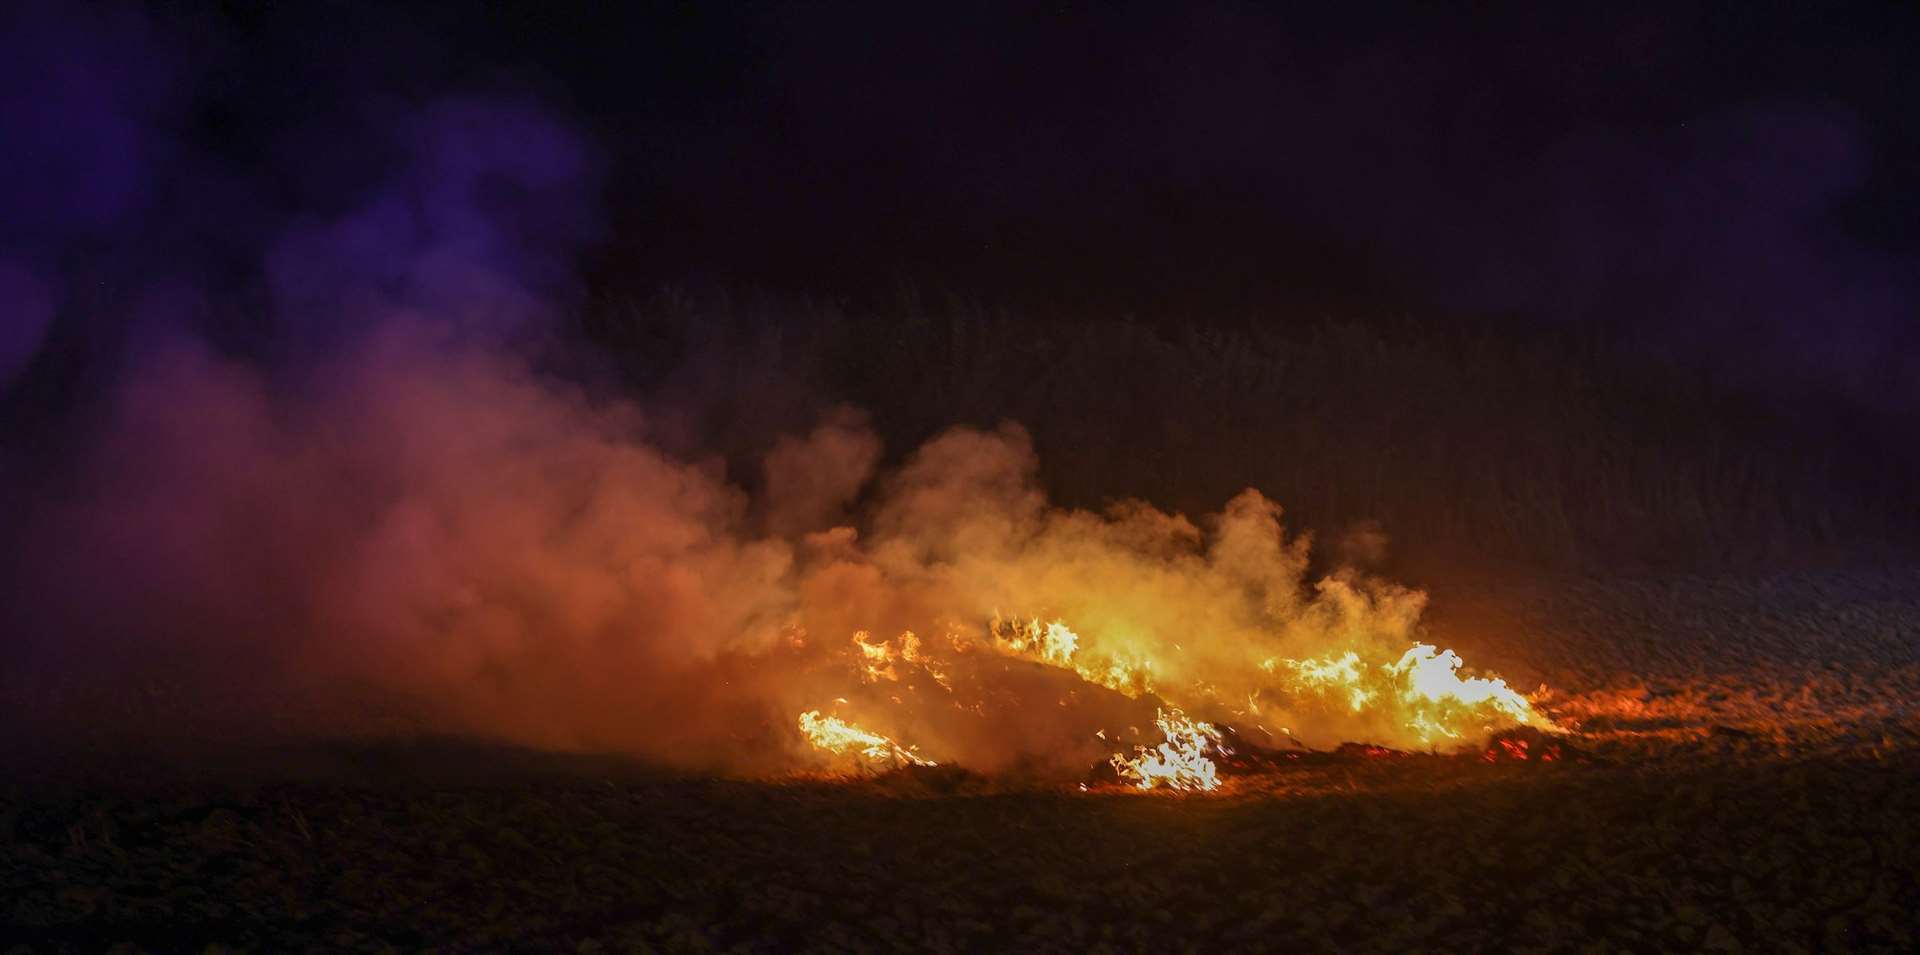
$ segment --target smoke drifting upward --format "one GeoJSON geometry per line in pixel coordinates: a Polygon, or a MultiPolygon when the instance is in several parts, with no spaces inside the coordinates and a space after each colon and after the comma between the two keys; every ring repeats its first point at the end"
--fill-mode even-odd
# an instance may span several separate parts
{"type": "Polygon", "coordinates": [[[302,339],[325,341],[369,327],[412,319],[454,323],[465,338],[499,336],[552,324],[556,309],[569,305],[577,290],[573,258],[597,233],[598,160],[579,136],[533,103],[460,97],[439,100],[406,116],[394,137],[403,158],[398,173],[337,219],[300,216],[267,255],[266,270],[281,322],[298,324],[302,339]]]}
{"type": "MultiPolygon", "coordinates": [[[[547,747],[624,751],[682,764],[759,770],[807,765],[793,717],[835,703],[946,758],[982,768],[1084,769],[1103,755],[1095,731],[1151,724],[1152,706],[1000,641],[992,621],[1016,614],[1069,621],[1084,641],[1073,664],[1147,665],[1137,689],[1241,711],[1269,678],[1261,662],[1346,652],[1391,659],[1412,644],[1421,596],[1391,587],[1330,580],[1305,593],[1306,544],[1283,538],[1277,507],[1249,490],[1201,526],[1136,502],[1099,514],[1050,508],[1035,485],[1036,456],[1021,429],[953,430],[914,452],[898,470],[870,482],[879,444],[849,412],[778,444],[766,459],[767,498],[756,503],[715,474],[649,447],[643,407],[595,401],[444,325],[412,320],[379,325],[292,385],[181,340],[125,381],[70,490],[29,528],[28,646],[36,675],[131,690],[159,683],[193,725],[268,726],[295,733],[364,732],[373,713],[415,730],[478,735],[547,747]],[[878,647],[912,630],[926,648],[881,680],[871,674],[854,634],[878,647]],[[857,525],[834,522],[865,486],[857,525]]],[[[1412,739],[1406,728],[1340,707],[1284,713],[1278,724],[1311,741],[1412,739]]]]}
{"type": "MultiPolygon", "coordinates": [[[[254,248],[252,337],[207,318],[219,265],[141,249],[179,231],[154,209],[173,205],[133,167],[101,205],[84,234],[12,234],[9,254],[38,250],[32,268],[0,260],[0,290],[9,308],[0,375],[24,369],[56,323],[124,329],[124,346],[68,417],[74,438],[13,481],[20,507],[10,528],[4,664],[12,727],[57,738],[82,726],[123,734],[287,738],[376,731],[468,734],[543,747],[620,751],[687,766],[757,771],[821,765],[795,718],[824,710],[910,741],[938,759],[990,770],[1081,771],[1148,727],[1163,703],[1319,744],[1358,739],[1415,745],[1477,734],[1514,716],[1442,702],[1414,680],[1420,594],[1346,574],[1307,588],[1307,542],[1283,535],[1279,507],[1248,490],[1199,523],[1134,501],[1097,513],[1051,507],[1038,487],[1036,452],[1020,427],[949,430],[880,474],[881,444],[857,410],[841,409],[766,452],[755,500],[716,465],[663,451],[648,406],[600,396],[538,367],[559,334],[551,319],[577,295],[572,259],[597,236],[598,156],[568,125],[526,98],[454,97],[376,109],[383,176],[339,178],[339,189],[264,230],[257,215],[221,249],[254,248]],[[89,313],[62,294],[67,258],[88,241],[117,246],[105,260],[132,292],[89,313]],[[141,707],[101,708],[98,700],[136,697],[141,707]]],[[[117,144],[165,144],[163,121],[118,107],[135,77],[110,77],[96,112],[117,144]]]]}

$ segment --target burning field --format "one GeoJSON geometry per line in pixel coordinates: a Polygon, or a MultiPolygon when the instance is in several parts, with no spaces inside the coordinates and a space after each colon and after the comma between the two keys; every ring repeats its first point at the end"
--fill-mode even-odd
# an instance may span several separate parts
{"type": "Polygon", "coordinates": [[[719,457],[673,447],[673,415],[549,376],[490,336],[397,312],[319,362],[273,369],[176,340],[131,371],[18,529],[1,741],[12,786],[0,800],[0,932],[35,951],[361,948],[746,950],[1553,947],[1581,942],[1692,948],[1779,941],[1810,947],[1911,947],[1916,896],[1914,693],[1920,690],[1920,581],[1895,570],[1754,578],[1470,574],[1436,583],[1437,600],[1374,572],[1366,546],[1321,548],[1253,488],[1194,518],[1133,499],[1090,510],[1050,502],[1034,442],[1021,426],[955,427],[891,456],[862,413],[835,406],[731,475],[719,457]]]}
{"type": "MultiPolygon", "coordinates": [[[[1517,759],[1529,732],[1456,757],[1360,746],[1286,754],[1258,766],[1238,764],[1211,733],[1192,742],[1222,776],[1212,792],[1143,791],[1116,772],[1105,785],[1017,782],[935,765],[874,733],[860,732],[860,774],[731,780],[646,769],[631,762],[428,740],[239,752],[187,771],[132,753],[116,758],[111,779],[15,789],[0,803],[2,927],[30,951],[257,949],[278,951],[395,948],[714,951],[1118,951],[1278,947],[1338,950],[1606,947],[1729,950],[1743,948],[1910,949],[1920,852],[1920,758],[1912,728],[1868,721],[1822,743],[1792,742],[1761,724],[1743,728],[1678,719],[1709,714],[1665,699],[1706,695],[1645,688],[1602,695],[1643,704],[1637,729],[1623,714],[1605,732],[1557,737],[1563,759],[1517,759]]],[[[824,715],[806,721],[817,732],[856,732],[824,715]]]]}
{"type": "Polygon", "coordinates": [[[1111,27],[1028,4],[909,15],[720,4],[25,4],[0,14],[0,486],[0,952],[1045,951],[1920,949],[1920,643],[1913,268],[1904,179],[1878,181],[1871,144],[1915,143],[1893,65],[1915,57],[1809,39],[1801,17],[1738,66],[1718,16],[1696,52],[1641,21],[1617,46],[1725,79],[1773,73],[1822,50],[1886,71],[1860,75],[1893,125],[1856,125],[1846,105],[1713,104],[1562,42],[1613,30],[1528,26],[1507,54],[1479,50],[1487,30],[1404,20],[1405,63],[1361,32],[1341,41],[1304,12],[1104,10],[1111,27]]]}
{"type": "MultiPolygon", "coordinates": [[[[1132,501],[1095,513],[1050,507],[1036,485],[1034,456],[1023,430],[955,430],[921,448],[877,484],[862,525],[833,523],[868,485],[879,442],[843,412],[804,438],[781,441],[765,462],[769,502],[756,516],[736,491],[637,444],[611,444],[603,433],[549,435],[569,421],[536,392],[501,429],[439,440],[428,458],[406,459],[431,424],[403,412],[339,448],[306,448],[290,464],[242,423],[234,435],[207,434],[205,406],[184,402],[196,430],[174,434],[185,446],[211,439],[242,458],[222,474],[166,473],[168,454],[198,472],[199,447],[154,446],[162,471],[141,475],[142,489],[51,518],[62,537],[89,539],[85,559],[159,579],[139,593],[146,640],[171,631],[183,647],[129,646],[130,653],[192,652],[214,618],[272,620],[285,636],[247,647],[253,689],[234,692],[226,659],[171,686],[120,687],[186,695],[188,706],[231,693],[239,709],[207,719],[289,721],[303,734],[350,732],[377,698],[424,733],[468,735],[557,750],[627,753],[685,767],[741,773],[862,772],[943,765],[1034,780],[1076,779],[1092,767],[1138,788],[1216,789],[1220,760],[1364,744],[1418,752],[1485,747],[1503,729],[1560,730],[1503,679],[1466,673],[1459,655],[1423,641],[1421,593],[1342,569],[1307,587],[1308,541],[1284,534],[1278,506],[1249,490],[1200,523],[1132,501]],[[143,522],[175,520],[192,513],[195,555],[258,547],[268,562],[259,588],[211,589],[148,552],[165,530],[129,531],[143,522]],[[381,458],[374,481],[418,489],[396,497],[359,526],[308,527],[312,514],[346,511],[334,488],[366,481],[371,448],[388,441],[401,459],[381,458]],[[274,545],[304,532],[317,546],[288,553],[274,545]],[[289,710],[287,699],[313,700],[314,712],[289,710]]],[[[388,408],[433,408],[482,393],[434,394],[414,376],[388,408]]],[[[247,578],[256,568],[220,564],[198,570],[247,578]]]]}
{"type": "MultiPolygon", "coordinates": [[[[1082,782],[1091,768],[1138,788],[1214,789],[1221,761],[1361,744],[1424,752],[1483,748],[1503,730],[1560,731],[1521,691],[1431,641],[1420,622],[1425,595],[1350,567],[1316,566],[1308,537],[1287,534],[1278,505],[1250,489],[1198,520],[1125,499],[1096,512],[1049,504],[1029,435],[1017,425],[949,430],[883,468],[881,442],[856,411],[835,409],[809,432],[777,440],[742,483],[652,444],[647,409],[618,400],[589,400],[470,340],[444,338],[400,320],[295,386],[183,347],[128,381],[93,453],[82,458],[57,502],[32,514],[23,536],[30,554],[20,685],[168,700],[180,711],[164,721],[206,738],[422,733],[465,736],[551,750],[622,753],[682,768],[750,775],[950,766],[996,777],[1082,782]]],[[[54,704],[28,708],[37,736],[154,731],[152,721],[54,704]]]]}
{"type": "MultiPolygon", "coordinates": [[[[0,803],[0,929],[31,951],[380,948],[709,951],[1552,948],[1583,944],[1660,948],[1909,948],[1914,942],[1920,742],[1912,719],[1920,581],[1901,573],[1724,578],[1512,578],[1449,583],[1440,601],[1347,567],[1317,571],[1307,540],[1286,534],[1276,505],[1250,490],[1197,522],[1136,502],[1094,513],[1047,505],[1023,431],[955,429],[878,473],[879,442],[845,411],[767,455],[760,501],[643,445],[565,433],[576,407],[527,390],[494,426],[442,437],[430,462],[408,459],[424,430],[362,458],[426,488],[363,528],[331,526],[300,554],[294,603],[263,604],[247,586],[201,595],[198,611],[236,619],[294,605],[328,612],[282,618],[281,641],[252,649],[246,686],[225,657],[139,670],[145,680],[19,684],[9,701],[15,740],[54,744],[0,803]],[[1520,685],[1466,664],[1464,654],[1534,678],[1520,685]]],[[[238,442],[218,485],[169,501],[230,547],[333,511],[332,447],[311,447],[274,483],[238,442]]],[[[148,633],[191,635],[199,615],[147,605],[148,633]]],[[[403,408],[432,408],[433,378],[412,374],[403,408]]],[[[90,553],[154,574],[107,534],[90,553]]],[[[188,487],[162,466],[145,484],[163,495],[188,487]]],[[[69,533],[89,527],[90,503],[58,516],[69,533]]],[[[113,514],[160,514],[151,500],[113,514]]]]}
{"type": "Polygon", "coordinates": [[[827,559],[803,572],[803,611],[764,666],[796,674],[834,696],[798,715],[798,730],[827,770],[878,771],[952,763],[985,771],[1043,775],[1095,765],[1106,779],[1144,789],[1213,790],[1221,784],[1219,761],[1241,755],[1326,748],[1345,742],[1424,750],[1485,746],[1493,733],[1514,727],[1558,730],[1502,679],[1461,675],[1458,655],[1415,640],[1424,595],[1348,572],[1326,577],[1306,592],[1307,546],[1283,536],[1278,507],[1249,490],[1199,528],[1185,518],[1130,501],[1099,514],[1048,509],[1033,486],[1023,433],[1005,428],[998,434],[958,431],[926,447],[891,480],[869,544],[850,526],[810,535],[803,546],[827,559]]]}

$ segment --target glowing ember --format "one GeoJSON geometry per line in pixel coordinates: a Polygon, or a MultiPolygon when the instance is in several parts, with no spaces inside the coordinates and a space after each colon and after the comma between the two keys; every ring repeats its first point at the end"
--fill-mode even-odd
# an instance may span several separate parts
{"type": "Polygon", "coordinates": [[[935,766],[936,762],[921,757],[910,747],[902,747],[889,737],[864,729],[832,716],[824,716],[816,709],[799,715],[798,727],[816,749],[838,756],[851,756],[874,766],[891,768],[904,765],[935,766]]]}
{"type": "Polygon", "coordinates": [[[1135,759],[1113,756],[1110,762],[1121,778],[1132,781],[1137,788],[1147,790],[1163,787],[1182,791],[1211,791],[1220,785],[1216,764],[1206,755],[1210,749],[1226,756],[1232,751],[1221,744],[1222,734],[1211,724],[1193,720],[1177,709],[1163,710],[1156,715],[1156,723],[1166,740],[1154,748],[1139,747],[1135,759]]]}
{"type": "Polygon", "coordinates": [[[1529,738],[1523,735],[1500,736],[1482,754],[1482,759],[1488,763],[1511,762],[1551,762],[1564,759],[1565,752],[1561,743],[1549,737],[1529,738]]]}

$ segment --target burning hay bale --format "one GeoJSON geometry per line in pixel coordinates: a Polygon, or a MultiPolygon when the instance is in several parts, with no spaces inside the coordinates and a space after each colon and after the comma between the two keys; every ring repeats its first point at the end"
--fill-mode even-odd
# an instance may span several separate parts
{"type": "MultiPolygon", "coordinates": [[[[1190,715],[1190,711],[1223,715],[1302,751],[1308,747],[1288,724],[1396,750],[1467,748],[1507,728],[1555,729],[1551,721],[1499,678],[1467,674],[1458,655],[1418,641],[1399,651],[1349,635],[1345,650],[1296,659],[1262,652],[1286,644],[1285,635],[1241,630],[1229,641],[1187,644],[1123,619],[1097,629],[1033,615],[1010,618],[997,613],[978,628],[948,618],[929,637],[908,629],[886,638],[858,628],[846,642],[821,645],[823,674],[840,667],[848,694],[834,701],[884,725],[911,726],[930,751],[971,764],[981,742],[991,742],[990,762],[1032,765],[1090,749],[1105,750],[1091,785],[1120,780],[1137,788],[1207,791],[1219,787],[1222,774],[1278,765],[1281,758],[1224,719],[1190,715]],[[981,738],[981,725],[1004,725],[1005,732],[981,738]],[[1075,723],[1094,727],[1075,735],[1075,723]]],[[[919,747],[816,709],[803,711],[798,726],[812,748],[835,759],[851,758],[876,771],[935,763],[919,747]]],[[[1381,600],[1395,600],[1396,614],[1414,614],[1419,599],[1342,579],[1328,579],[1318,587],[1327,604],[1308,604],[1307,614],[1333,615],[1350,626],[1377,626],[1381,600]]],[[[1329,622],[1293,629],[1317,637],[1329,622]]]]}

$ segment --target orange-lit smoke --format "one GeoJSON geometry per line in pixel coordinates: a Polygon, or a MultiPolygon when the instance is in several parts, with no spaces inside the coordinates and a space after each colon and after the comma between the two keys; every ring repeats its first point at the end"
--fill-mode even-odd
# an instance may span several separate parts
{"type": "Polygon", "coordinates": [[[294,733],[419,732],[470,734],[541,747],[627,752],[684,766],[754,772],[831,767],[837,758],[810,744],[831,735],[848,752],[998,771],[1072,775],[1119,756],[1122,775],[1196,756],[1217,723],[1255,741],[1327,746],[1350,740],[1419,748],[1483,741],[1490,730],[1538,718],[1503,684],[1457,680],[1453,659],[1419,647],[1422,594],[1350,573],[1309,582],[1307,541],[1284,535],[1279,507],[1250,489],[1200,521],[1126,501],[1098,513],[1051,506],[1038,488],[1036,452],[1020,427],[950,429],[881,473],[881,445],[856,413],[844,410],[770,448],[755,500],[709,462],[679,460],[649,445],[646,408],[598,399],[538,375],[499,349],[466,344],[427,323],[394,323],[292,386],[180,342],[128,380],[69,490],[31,523],[35,671],[160,694],[182,713],[230,707],[234,726],[294,733]]]}

